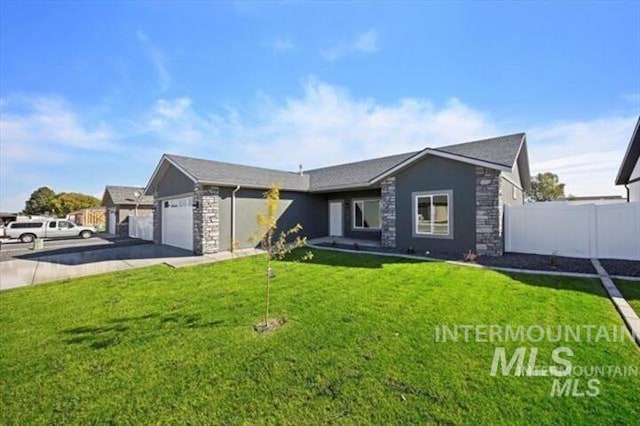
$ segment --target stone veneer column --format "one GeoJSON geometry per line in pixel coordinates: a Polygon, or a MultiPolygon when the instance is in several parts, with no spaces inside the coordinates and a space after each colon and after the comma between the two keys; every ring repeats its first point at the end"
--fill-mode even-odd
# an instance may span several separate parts
{"type": "Polygon", "coordinates": [[[155,199],[156,197],[154,194],[154,201],[153,224],[153,240],[155,244],[162,244],[162,234],[161,236],[162,230],[162,201],[155,199]]]}
{"type": "Polygon", "coordinates": [[[381,245],[384,247],[396,248],[396,194],[395,177],[390,177],[381,182],[381,213],[382,217],[381,232],[381,245]]]}
{"type": "Polygon", "coordinates": [[[500,171],[477,166],[475,172],[476,194],[476,250],[478,254],[484,255],[499,256],[503,254],[502,215],[503,207],[503,203],[500,191],[500,171]]]}
{"type": "Polygon", "coordinates": [[[198,207],[194,209],[193,214],[194,252],[199,255],[206,254],[215,253],[219,251],[219,205],[220,201],[219,192],[219,188],[214,186],[206,186],[195,190],[194,201],[198,207]]]}

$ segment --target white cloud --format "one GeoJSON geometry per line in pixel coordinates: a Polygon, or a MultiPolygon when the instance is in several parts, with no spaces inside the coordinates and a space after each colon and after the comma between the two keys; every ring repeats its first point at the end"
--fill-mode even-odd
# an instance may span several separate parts
{"type": "Polygon", "coordinates": [[[90,126],[82,122],[81,118],[70,107],[64,100],[54,97],[19,97],[8,100],[3,100],[2,113],[0,117],[0,145],[2,166],[2,175],[8,173],[16,162],[23,161],[34,163],[64,160],[70,151],[111,151],[117,148],[113,142],[113,133],[109,127],[103,123],[90,126]]]}
{"type": "Polygon", "coordinates": [[[118,138],[112,128],[104,123],[90,124],[75,110],[62,99],[57,97],[35,97],[14,96],[2,100],[2,113],[0,117],[0,209],[12,211],[21,209],[30,192],[37,187],[62,182],[78,186],[77,190],[81,190],[91,179],[100,179],[100,174],[96,172],[96,166],[102,164],[105,154],[118,153],[119,147],[114,141],[118,138]]]}
{"type": "Polygon", "coordinates": [[[392,105],[381,105],[373,99],[355,99],[342,89],[311,79],[305,82],[303,97],[296,99],[289,99],[281,104],[271,102],[265,103],[267,109],[260,112],[262,119],[258,124],[237,123],[224,135],[238,144],[249,160],[255,164],[267,164],[272,167],[294,168],[301,162],[308,168],[358,160],[420,149],[426,146],[442,145],[494,134],[496,130],[482,113],[475,111],[454,99],[439,109],[426,99],[405,98],[392,105]]]}
{"type": "Polygon", "coordinates": [[[614,180],[633,130],[637,118],[629,116],[627,117],[608,117],[595,119],[588,121],[552,123],[528,129],[528,136],[532,173],[551,171],[559,175],[561,181],[567,184],[566,192],[581,196],[594,195],[623,194],[624,188],[614,186],[614,180]]]}
{"type": "MultiPolygon", "coordinates": [[[[189,98],[159,99],[142,115],[128,118],[129,125],[119,122],[91,124],[61,99],[48,97],[24,99],[17,105],[13,99],[1,99],[0,140],[3,187],[15,176],[11,174],[38,160],[43,174],[52,173],[51,162],[63,162],[82,152],[113,153],[111,160],[122,168],[120,180],[144,181],[162,152],[169,152],[294,171],[301,162],[308,169],[451,144],[518,131],[527,131],[532,172],[553,171],[567,184],[567,193],[578,195],[623,194],[623,188],[613,186],[613,182],[637,118],[633,116],[610,116],[581,121],[544,123],[537,125],[522,123],[515,127],[506,126],[494,117],[455,98],[439,105],[425,98],[403,98],[391,103],[382,103],[372,98],[355,97],[345,89],[310,78],[303,82],[301,95],[285,99],[272,99],[260,93],[250,108],[229,108],[215,114],[204,111],[189,98]]],[[[79,170],[74,167],[58,178],[82,181],[79,170]]],[[[2,193],[2,205],[16,194],[2,193]]],[[[95,162],[104,162],[104,155],[95,155],[95,162]]],[[[43,177],[39,177],[38,184],[48,181],[43,177]]]]}
{"type": "Polygon", "coordinates": [[[320,54],[322,58],[330,62],[335,61],[347,55],[358,52],[367,53],[374,53],[379,50],[378,35],[375,30],[370,30],[365,32],[357,34],[350,40],[340,42],[333,46],[322,50],[320,54]]]}
{"type": "Polygon", "coordinates": [[[366,52],[375,52],[379,50],[378,43],[378,39],[376,31],[372,30],[368,31],[357,35],[353,43],[353,46],[355,50],[366,52]]]}
{"type": "Polygon", "coordinates": [[[166,66],[165,54],[155,45],[144,31],[139,29],[136,33],[138,39],[144,48],[156,71],[159,85],[162,91],[167,90],[171,82],[171,78],[166,66]]]}
{"type": "Polygon", "coordinates": [[[304,82],[302,96],[279,101],[263,97],[255,112],[230,110],[225,115],[209,116],[199,114],[190,107],[183,113],[186,118],[169,126],[176,131],[172,138],[180,140],[178,129],[187,129],[210,147],[228,147],[222,160],[293,170],[301,163],[307,169],[421,149],[428,146],[434,147],[519,131],[527,131],[532,172],[551,171],[558,174],[567,185],[567,192],[579,195],[622,193],[622,189],[614,186],[613,181],[635,123],[636,117],[607,117],[577,122],[558,122],[535,126],[528,124],[515,128],[507,128],[493,117],[454,98],[439,107],[426,98],[405,98],[391,104],[382,104],[371,98],[355,98],[346,90],[311,78],[304,82]]]}
{"type": "Polygon", "coordinates": [[[294,50],[296,47],[295,43],[290,39],[281,37],[276,39],[265,42],[266,46],[271,49],[277,52],[283,53],[289,51],[294,50]]]}
{"type": "Polygon", "coordinates": [[[204,145],[216,138],[218,132],[213,120],[195,112],[192,106],[192,102],[189,98],[184,97],[171,100],[161,99],[156,101],[146,119],[142,120],[143,126],[139,132],[143,134],[152,134],[159,142],[170,142],[173,149],[193,149],[198,145],[204,145]]]}
{"type": "Polygon", "coordinates": [[[636,92],[634,93],[629,93],[622,95],[623,99],[633,104],[640,104],[640,92],[636,92]]]}

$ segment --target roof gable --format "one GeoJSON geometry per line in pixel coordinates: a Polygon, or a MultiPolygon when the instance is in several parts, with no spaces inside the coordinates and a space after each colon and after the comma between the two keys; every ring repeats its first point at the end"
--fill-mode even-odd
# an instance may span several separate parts
{"type": "Polygon", "coordinates": [[[514,169],[514,165],[518,162],[521,179],[525,188],[528,189],[529,183],[529,170],[526,146],[526,135],[522,133],[510,135],[437,148],[426,148],[381,174],[373,178],[369,183],[376,183],[393,174],[413,164],[420,159],[428,155],[440,157],[475,165],[499,170],[507,173],[514,169]]]}
{"type": "Polygon", "coordinates": [[[305,191],[309,190],[309,176],[296,173],[250,166],[215,161],[168,154],[164,154],[147,187],[147,193],[151,192],[162,174],[163,162],[167,162],[173,165],[180,171],[196,183],[210,184],[231,187],[239,185],[249,188],[267,188],[274,184],[278,184],[282,190],[305,191]]]}
{"type": "Polygon", "coordinates": [[[620,185],[628,184],[634,169],[640,157],[640,117],[639,117],[622,162],[619,169],[615,184],[620,185]]]}
{"type": "Polygon", "coordinates": [[[140,187],[116,186],[109,185],[106,186],[102,201],[103,205],[107,205],[109,200],[114,205],[153,205],[153,197],[151,196],[144,195],[145,189],[140,187]],[[137,191],[138,196],[135,195],[137,191]]]}
{"type": "Polygon", "coordinates": [[[232,187],[239,185],[248,188],[267,188],[275,183],[283,190],[319,192],[367,187],[377,183],[386,177],[410,165],[426,155],[430,155],[504,171],[512,171],[517,162],[523,186],[527,189],[529,185],[529,169],[525,133],[509,135],[437,148],[427,148],[421,151],[411,152],[356,162],[309,170],[303,174],[243,165],[165,154],[156,168],[146,188],[146,194],[152,194],[170,163],[195,183],[199,183],[232,187]]]}
{"type": "Polygon", "coordinates": [[[437,151],[441,151],[460,156],[483,161],[510,168],[513,166],[517,159],[522,142],[525,137],[525,133],[516,133],[518,134],[507,135],[498,137],[459,144],[436,148],[437,151]]]}

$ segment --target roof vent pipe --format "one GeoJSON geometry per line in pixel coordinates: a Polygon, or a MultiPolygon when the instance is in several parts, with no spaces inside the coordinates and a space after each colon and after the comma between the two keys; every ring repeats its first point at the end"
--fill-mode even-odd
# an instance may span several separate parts
{"type": "Polygon", "coordinates": [[[302,164],[299,164],[299,175],[302,176],[303,176],[303,168],[302,164]]]}

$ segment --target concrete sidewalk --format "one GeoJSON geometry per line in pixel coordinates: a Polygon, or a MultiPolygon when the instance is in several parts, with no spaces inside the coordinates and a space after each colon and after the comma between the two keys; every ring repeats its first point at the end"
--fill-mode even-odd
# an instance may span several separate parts
{"type": "Polygon", "coordinates": [[[130,246],[61,254],[36,256],[26,259],[14,259],[0,263],[0,290],[3,290],[41,283],[142,267],[159,264],[165,264],[172,267],[182,267],[215,262],[263,253],[256,249],[238,250],[234,253],[224,252],[209,255],[197,256],[190,252],[173,247],[147,244],[146,245],[130,246]]]}

